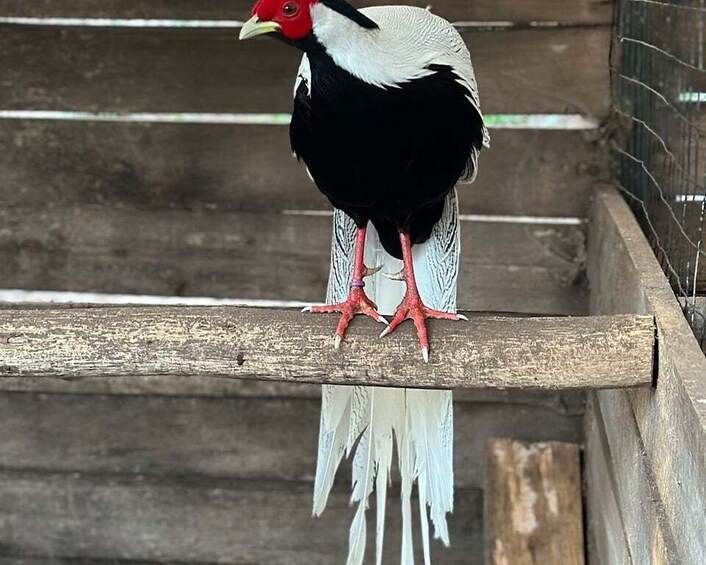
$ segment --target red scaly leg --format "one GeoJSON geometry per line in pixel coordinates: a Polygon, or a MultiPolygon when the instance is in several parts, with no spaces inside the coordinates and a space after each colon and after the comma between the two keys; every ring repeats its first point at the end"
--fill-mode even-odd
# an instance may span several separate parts
{"type": "Polygon", "coordinates": [[[419,294],[415,278],[410,238],[409,234],[400,232],[400,239],[403,257],[403,279],[406,284],[406,291],[402,301],[399,305],[393,319],[385,330],[381,333],[380,337],[386,336],[406,319],[411,319],[415,324],[424,361],[429,362],[429,347],[428,336],[425,319],[430,318],[452,320],[467,320],[466,316],[432,309],[424,305],[419,294]]]}
{"type": "Polygon", "coordinates": [[[341,313],[334,340],[334,348],[338,349],[348,326],[353,317],[357,314],[363,314],[369,316],[379,322],[387,324],[387,320],[377,312],[377,306],[368,298],[363,289],[365,285],[363,281],[364,277],[374,274],[378,269],[370,269],[364,266],[364,254],[366,234],[366,228],[359,228],[356,235],[355,256],[353,274],[350,284],[350,289],[348,297],[344,302],[338,304],[306,307],[303,311],[315,313],[341,313]]]}

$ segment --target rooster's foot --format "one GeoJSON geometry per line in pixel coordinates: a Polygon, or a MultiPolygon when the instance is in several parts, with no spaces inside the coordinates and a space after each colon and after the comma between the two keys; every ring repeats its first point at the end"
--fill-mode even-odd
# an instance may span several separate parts
{"type": "Polygon", "coordinates": [[[377,307],[365,294],[362,287],[352,284],[350,292],[346,301],[338,304],[306,307],[303,311],[314,313],[342,313],[334,337],[334,349],[338,349],[348,326],[353,317],[357,314],[361,314],[366,315],[381,323],[388,324],[387,320],[377,312],[377,307]]]}
{"type": "Polygon", "coordinates": [[[416,328],[423,359],[428,363],[429,359],[429,346],[428,335],[425,320],[429,318],[436,319],[454,320],[455,321],[462,320],[467,321],[466,317],[460,314],[445,312],[428,308],[421,300],[418,294],[414,293],[407,293],[398,307],[394,317],[379,337],[384,337],[390,333],[405,320],[412,319],[416,328]]]}

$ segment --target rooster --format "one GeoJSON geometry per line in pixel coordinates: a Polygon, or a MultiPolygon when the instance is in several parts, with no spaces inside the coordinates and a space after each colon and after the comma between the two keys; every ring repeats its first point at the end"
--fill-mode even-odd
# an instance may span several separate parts
{"type": "MultiPolygon", "coordinates": [[[[360,313],[386,325],[382,338],[408,318],[414,322],[424,362],[430,361],[426,318],[453,320],[466,319],[455,312],[459,249],[458,218],[455,184],[475,179],[480,151],[489,144],[470,56],[462,38],[449,22],[423,9],[403,6],[374,7],[357,10],[343,0],[259,0],[240,32],[240,39],[269,34],[304,52],[295,83],[290,138],[294,155],[305,164],[311,178],[335,208],[331,272],[326,305],[307,308],[314,313],[341,313],[334,337],[334,347],[339,348],[351,319],[360,313]],[[371,292],[364,292],[365,278],[369,278],[371,292]],[[404,295],[399,289],[398,281],[404,281],[404,295]],[[382,314],[393,315],[389,324],[382,314]]],[[[366,511],[370,494],[377,489],[377,528],[376,563],[381,564],[387,487],[392,463],[393,437],[397,445],[401,481],[403,522],[401,564],[414,563],[410,501],[413,481],[417,479],[424,561],[430,564],[429,512],[438,538],[449,545],[446,515],[453,508],[452,421],[451,392],[445,391],[328,386],[323,387],[319,448],[314,497],[314,515],[323,512],[341,458],[354,453],[352,501],[360,503],[350,530],[348,565],[362,564],[366,545],[366,511]]]]}

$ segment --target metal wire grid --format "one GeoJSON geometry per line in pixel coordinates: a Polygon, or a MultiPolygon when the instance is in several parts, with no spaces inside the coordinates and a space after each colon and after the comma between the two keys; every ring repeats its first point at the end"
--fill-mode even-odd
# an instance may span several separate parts
{"type": "Polygon", "coordinates": [[[615,132],[611,145],[615,158],[616,178],[648,237],[662,266],[679,298],[697,337],[706,352],[706,249],[703,242],[706,205],[706,115],[702,110],[706,101],[706,72],[704,68],[704,22],[706,18],[706,0],[659,1],[655,0],[618,0],[611,54],[611,73],[615,132]]]}

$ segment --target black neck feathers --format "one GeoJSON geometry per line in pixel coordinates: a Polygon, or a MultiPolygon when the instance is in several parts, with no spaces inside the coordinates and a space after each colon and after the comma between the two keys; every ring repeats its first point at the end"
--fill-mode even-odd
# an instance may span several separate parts
{"type": "Polygon", "coordinates": [[[367,29],[378,29],[379,26],[372,20],[364,15],[359,11],[344,0],[321,0],[322,4],[348,18],[360,26],[367,29]]]}

